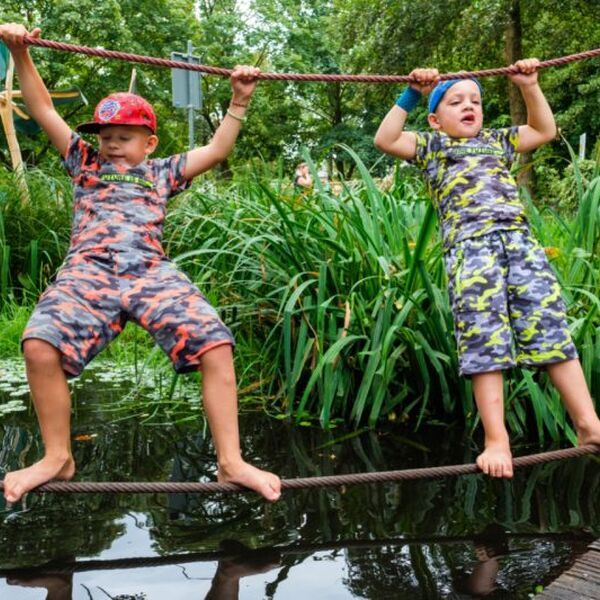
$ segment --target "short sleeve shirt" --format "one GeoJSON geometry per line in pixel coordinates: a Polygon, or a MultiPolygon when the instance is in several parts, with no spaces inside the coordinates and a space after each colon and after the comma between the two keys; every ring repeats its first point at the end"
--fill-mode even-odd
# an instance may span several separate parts
{"type": "Polygon", "coordinates": [[[437,131],[416,133],[416,155],[413,163],[423,171],[428,190],[437,210],[441,226],[444,248],[448,249],[459,241],[500,230],[525,229],[527,225],[524,207],[519,198],[517,184],[510,172],[511,166],[515,160],[518,143],[518,126],[502,129],[484,129],[474,138],[454,138],[437,131]]]}
{"type": "Polygon", "coordinates": [[[180,154],[162,159],[147,160],[132,168],[122,168],[102,158],[97,150],[73,132],[63,163],[74,183],[74,213],[69,253],[97,250],[163,252],[161,240],[167,200],[188,187],[189,183],[184,176],[186,154],[180,154]]]}

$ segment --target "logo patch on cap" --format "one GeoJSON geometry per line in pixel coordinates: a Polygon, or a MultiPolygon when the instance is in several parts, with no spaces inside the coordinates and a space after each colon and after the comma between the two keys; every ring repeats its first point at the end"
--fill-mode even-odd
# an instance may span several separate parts
{"type": "Polygon", "coordinates": [[[113,99],[108,99],[98,106],[97,116],[99,120],[103,122],[107,122],[114,118],[118,113],[121,107],[120,103],[113,99]]]}

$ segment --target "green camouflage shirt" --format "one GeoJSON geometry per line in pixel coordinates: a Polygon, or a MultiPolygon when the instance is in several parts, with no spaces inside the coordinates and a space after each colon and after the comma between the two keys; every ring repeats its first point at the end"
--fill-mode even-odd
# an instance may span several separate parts
{"type": "Polygon", "coordinates": [[[474,138],[454,138],[437,131],[416,133],[417,145],[415,158],[412,162],[423,171],[429,193],[437,210],[441,226],[444,248],[447,249],[459,241],[499,230],[525,229],[527,225],[524,207],[519,199],[517,185],[510,171],[515,158],[518,144],[518,126],[504,129],[484,129],[474,138]]]}

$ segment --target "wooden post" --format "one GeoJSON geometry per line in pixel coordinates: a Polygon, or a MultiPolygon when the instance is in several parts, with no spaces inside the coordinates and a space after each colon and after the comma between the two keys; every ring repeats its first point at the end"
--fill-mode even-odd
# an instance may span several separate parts
{"type": "Polygon", "coordinates": [[[128,92],[134,94],[138,93],[137,92],[137,73],[135,68],[132,68],[129,87],[128,92]]]}
{"type": "Polygon", "coordinates": [[[0,115],[6,137],[17,184],[21,198],[24,203],[28,203],[30,199],[29,192],[25,178],[25,170],[16,134],[13,117],[12,96],[12,89],[14,69],[14,61],[10,55],[6,77],[6,90],[0,94],[0,115]]]}

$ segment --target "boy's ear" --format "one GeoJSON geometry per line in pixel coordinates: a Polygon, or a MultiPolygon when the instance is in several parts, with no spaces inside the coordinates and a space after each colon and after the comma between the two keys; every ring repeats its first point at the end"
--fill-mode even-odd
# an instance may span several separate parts
{"type": "Polygon", "coordinates": [[[442,127],[437,116],[435,113],[430,113],[427,118],[429,124],[432,129],[438,130],[442,127]]]}
{"type": "Polygon", "coordinates": [[[158,145],[159,140],[158,138],[154,133],[147,138],[146,143],[146,155],[149,155],[153,153],[158,145]]]}

